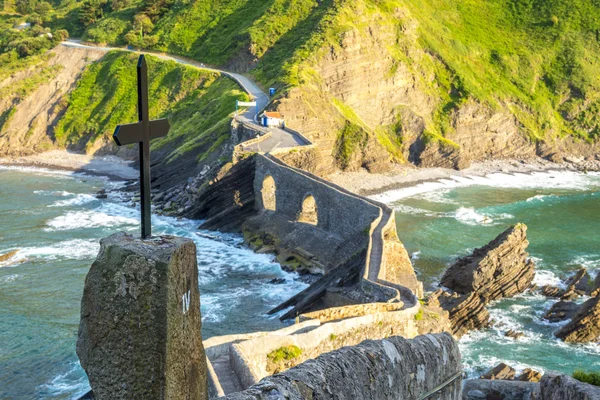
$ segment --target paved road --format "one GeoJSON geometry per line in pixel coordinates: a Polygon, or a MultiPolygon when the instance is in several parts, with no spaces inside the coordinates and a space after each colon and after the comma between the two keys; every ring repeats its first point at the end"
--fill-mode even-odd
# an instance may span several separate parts
{"type": "MultiPolygon", "coordinates": [[[[215,71],[228,76],[234,80],[252,97],[256,100],[259,114],[270,101],[269,97],[259,88],[259,86],[247,77],[243,75],[207,66],[200,62],[193,60],[161,53],[144,52],[165,60],[171,60],[183,64],[210,71],[215,71]]],[[[248,150],[255,151],[268,152],[280,148],[299,146],[308,144],[303,139],[291,132],[276,128],[267,128],[271,133],[271,137],[262,142],[258,145],[249,147],[248,150]]],[[[142,52],[125,48],[94,46],[83,44],[80,40],[74,39],[69,39],[60,44],[67,47],[93,49],[107,52],[113,50],[126,51],[136,53],[142,53],[142,52]]],[[[238,117],[245,123],[252,124],[256,122],[258,117],[256,107],[251,107],[238,117]]]]}

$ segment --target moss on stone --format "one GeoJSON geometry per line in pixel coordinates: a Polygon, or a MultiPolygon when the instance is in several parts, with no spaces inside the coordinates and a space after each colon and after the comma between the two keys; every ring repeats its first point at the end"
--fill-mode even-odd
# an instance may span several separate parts
{"type": "Polygon", "coordinates": [[[274,363],[278,363],[284,361],[288,361],[294,359],[298,357],[302,354],[302,350],[298,346],[292,345],[281,347],[269,353],[266,357],[274,363]]]}

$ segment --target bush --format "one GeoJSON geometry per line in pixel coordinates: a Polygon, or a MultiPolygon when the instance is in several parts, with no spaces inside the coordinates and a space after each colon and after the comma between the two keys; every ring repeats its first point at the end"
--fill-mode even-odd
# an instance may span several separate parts
{"type": "Polygon", "coordinates": [[[270,359],[273,363],[278,363],[284,360],[291,360],[298,357],[302,354],[302,350],[298,347],[294,345],[289,346],[281,347],[269,353],[266,358],[270,359]]]}
{"type": "Polygon", "coordinates": [[[585,383],[591,384],[596,386],[600,386],[600,372],[586,372],[582,370],[576,370],[573,374],[573,378],[585,383]]]}

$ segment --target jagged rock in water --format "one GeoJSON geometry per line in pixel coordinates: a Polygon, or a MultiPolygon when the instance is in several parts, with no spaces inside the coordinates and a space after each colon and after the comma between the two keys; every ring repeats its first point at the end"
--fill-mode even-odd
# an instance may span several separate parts
{"type": "Polygon", "coordinates": [[[523,334],[525,333],[512,330],[510,330],[505,333],[505,337],[509,337],[515,339],[517,339],[525,335],[523,334]]]}
{"type": "Polygon", "coordinates": [[[592,291],[591,292],[591,296],[593,296],[594,297],[599,295],[600,293],[600,270],[595,272],[597,272],[596,278],[594,282],[592,291]]]}
{"type": "Polygon", "coordinates": [[[524,291],[530,287],[535,274],[533,262],[528,259],[527,247],[529,243],[526,237],[526,224],[519,223],[506,230],[487,245],[477,249],[469,256],[460,259],[446,271],[440,284],[462,294],[476,292],[487,301],[513,296],[524,291]]]}
{"type": "Polygon", "coordinates": [[[4,254],[0,254],[0,262],[4,262],[7,261],[19,252],[19,250],[14,250],[4,254]]]}
{"type": "Polygon", "coordinates": [[[525,368],[522,373],[516,378],[515,379],[519,381],[538,382],[540,381],[542,377],[542,373],[539,372],[531,369],[532,368],[525,368]]]}
{"type": "Polygon", "coordinates": [[[573,317],[579,308],[579,305],[573,302],[569,301],[560,301],[556,303],[544,314],[543,319],[547,320],[554,323],[562,321],[573,318],[573,317]]]}
{"type": "Polygon", "coordinates": [[[566,342],[570,342],[583,343],[599,341],[600,339],[600,296],[596,296],[583,303],[570,322],[555,333],[556,336],[566,342]]]}
{"type": "Polygon", "coordinates": [[[452,332],[455,336],[459,337],[471,330],[484,328],[489,325],[490,316],[481,297],[475,293],[463,295],[456,293],[449,293],[440,289],[432,294],[428,300],[429,305],[435,307],[439,307],[448,312],[452,328],[452,332]]]}
{"type": "Polygon", "coordinates": [[[581,268],[572,276],[568,278],[566,282],[567,288],[566,292],[573,292],[580,296],[589,294],[592,288],[591,285],[591,279],[588,273],[586,268],[581,268]]]}
{"type": "Polygon", "coordinates": [[[549,285],[545,285],[540,288],[539,292],[543,295],[547,297],[560,298],[564,294],[564,290],[561,289],[557,287],[549,285]]]}
{"type": "Polygon", "coordinates": [[[501,363],[480,377],[480,379],[497,380],[513,380],[516,373],[515,369],[503,363],[501,363]]]}

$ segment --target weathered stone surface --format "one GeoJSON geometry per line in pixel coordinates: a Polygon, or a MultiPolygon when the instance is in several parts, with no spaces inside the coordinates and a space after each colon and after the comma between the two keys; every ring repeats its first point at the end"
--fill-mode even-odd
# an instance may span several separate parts
{"type": "MultiPolygon", "coordinates": [[[[257,384],[244,391],[226,396],[226,400],[273,400],[277,399],[296,400],[314,399],[329,400],[378,400],[415,399],[458,373],[461,369],[460,353],[457,344],[449,334],[423,335],[409,341],[399,336],[377,341],[366,341],[356,346],[343,348],[307,361],[283,373],[266,378],[257,384]]],[[[462,382],[460,377],[435,397],[439,399],[460,399],[462,392],[462,382]]]]}
{"type": "Polygon", "coordinates": [[[574,302],[568,301],[559,301],[552,306],[542,317],[550,322],[558,322],[573,318],[580,306],[574,302]]]}
{"type": "Polygon", "coordinates": [[[563,400],[600,400],[600,387],[581,382],[567,375],[551,373],[547,373],[543,377],[540,383],[541,387],[542,400],[558,399],[563,400]]]}
{"type": "Polygon", "coordinates": [[[541,396],[539,383],[515,381],[476,379],[464,380],[463,393],[463,400],[540,400],[541,396]]]}
{"type": "Polygon", "coordinates": [[[588,273],[586,268],[581,268],[573,275],[567,279],[566,284],[568,288],[567,291],[571,291],[575,292],[578,296],[587,295],[590,293],[592,288],[592,284],[591,279],[588,273]]]}
{"type": "Polygon", "coordinates": [[[576,342],[581,343],[592,342],[600,340],[600,295],[592,298],[582,304],[570,322],[555,333],[556,336],[566,342],[576,342]]]}
{"type": "Polygon", "coordinates": [[[514,379],[521,381],[534,382],[538,382],[540,381],[542,377],[542,373],[541,373],[530,368],[527,368],[522,371],[521,375],[514,379]]]}
{"type": "Polygon", "coordinates": [[[485,304],[482,299],[478,294],[474,293],[462,295],[457,293],[449,293],[440,289],[432,294],[428,299],[428,304],[434,307],[439,307],[448,312],[453,334],[458,337],[462,336],[471,330],[487,327],[490,319],[488,310],[485,308],[485,304]]]}
{"type": "Polygon", "coordinates": [[[158,237],[142,241],[122,232],[101,240],[101,249],[86,278],[81,309],[81,319],[77,344],[77,352],[82,366],[88,375],[96,399],[205,399],[207,390],[206,361],[202,345],[197,266],[195,245],[191,240],[174,237],[158,237]]]}
{"type": "Polygon", "coordinates": [[[517,339],[525,335],[523,334],[525,333],[521,332],[512,330],[508,330],[510,331],[505,332],[505,337],[509,337],[515,339],[517,339]]]}
{"type": "Polygon", "coordinates": [[[480,377],[480,379],[497,380],[513,380],[516,372],[515,369],[509,366],[504,363],[501,363],[480,377]]]}
{"type": "Polygon", "coordinates": [[[594,282],[592,291],[591,292],[591,296],[598,296],[600,293],[600,271],[596,271],[597,274],[594,282]]]}
{"type": "Polygon", "coordinates": [[[501,234],[486,246],[477,249],[469,256],[460,259],[446,271],[442,279],[441,284],[446,287],[463,294],[475,292],[482,296],[486,301],[509,297],[522,292],[530,287],[535,273],[533,262],[528,259],[527,247],[529,243],[526,237],[527,226],[521,223],[511,227],[501,234]]]}

